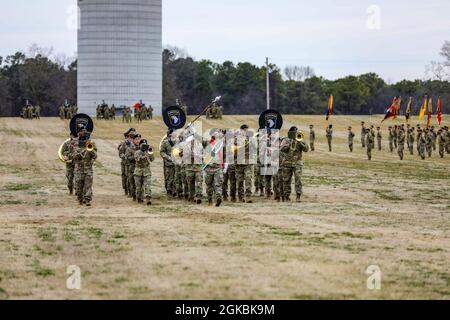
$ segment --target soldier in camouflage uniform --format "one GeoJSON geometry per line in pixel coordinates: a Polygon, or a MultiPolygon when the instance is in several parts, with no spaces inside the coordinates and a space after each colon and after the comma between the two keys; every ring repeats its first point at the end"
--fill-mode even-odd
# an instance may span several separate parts
{"type": "MultiPolygon", "coordinates": [[[[252,142],[248,136],[248,125],[242,125],[240,129],[240,134],[244,141],[244,159],[239,159],[244,163],[239,163],[238,158],[238,152],[235,153],[235,167],[239,201],[243,203],[252,203],[252,182],[253,166],[250,160],[250,149],[256,150],[251,146],[252,142]]],[[[237,136],[235,142],[235,146],[237,146],[237,136]]]]}
{"type": "Polygon", "coordinates": [[[331,125],[330,124],[326,130],[326,136],[328,143],[329,148],[329,152],[332,152],[332,147],[333,131],[333,126],[331,125]]]}
{"type": "Polygon", "coordinates": [[[450,127],[446,126],[444,128],[444,133],[446,137],[445,149],[447,154],[450,154],[450,133],[449,128],[450,127]]]}
{"type": "Polygon", "coordinates": [[[72,156],[72,153],[78,143],[78,139],[72,134],[71,133],[70,139],[63,144],[62,153],[65,161],[67,161],[66,164],[66,173],[67,185],[69,192],[70,196],[74,194],[74,172],[75,168],[74,163],[72,156]]]}
{"type": "Polygon", "coordinates": [[[391,153],[393,153],[394,147],[394,136],[393,127],[391,126],[389,126],[389,135],[388,139],[389,143],[389,149],[391,153]]]}
{"type": "Polygon", "coordinates": [[[76,188],[76,192],[79,203],[81,205],[91,206],[91,202],[93,197],[92,184],[93,186],[93,165],[97,157],[97,147],[92,151],[88,151],[86,148],[86,142],[89,140],[90,136],[83,128],[79,134],[78,144],[73,144],[73,148],[71,149],[70,156],[73,159],[75,168],[74,173],[76,188]]]}
{"type": "Polygon", "coordinates": [[[223,201],[222,197],[223,191],[222,192],[223,180],[223,171],[224,165],[223,156],[223,148],[224,140],[222,135],[219,131],[215,131],[211,133],[211,141],[203,144],[208,154],[215,154],[214,160],[209,163],[204,169],[205,173],[205,181],[208,199],[209,206],[213,206],[213,200],[215,200],[215,206],[219,207],[223,201]]]}
{"type": "Polygon", "coordinates": [[[201,162],[202,156],[203,158],[202,148],[195,148],[195,140],[191,141],[191,142],[189,159],[183,159],[186,173],[186,177],[188,190],[188,200],[191,202],[197,203],[198,205],[202,203],[203,191],[203,182],[202,165],[196,162],[201,162]]]}
{"type": "Polygon", "coordinates": [[[314,127],[313,125],[310,125],[310,151],[313,152],[315,151],[315,142],[316,136],[315,132],[314,127]]]}
{"type": "Polygon", "coordinates": [[[136,186],[134,176],[135,167],[136,165],[135,154],[139,149],[139,144],[141,140],[141,135],[137,134],[129,134],[130,138],[132,139],[132,143],[126,148],[125,155],[126,162],[127,168],[127,176],[128,194],[130,198],[133,198],[133,201],[137,201],[136,186]]]}
{"type": "Polygon", "coordinates": [[[161,145],[160,154],[164,162],[164,171],[165,183],[166,189],[168,196],[175,197],[176,195],[176,191],[174,186],[175,182],[174,183],[175,175],[175,164],[172,156],[172,152],[174,145],[172,138],[173,130],[169,130],[167,136],[163,141],[161,145]]]}
{"type": "Polygon", "coordinates": [[[375,136],[374,132],[369,129],[367,129],[366,134],[366,146],[368,159],[369,161],[372,160],[372,150],[374,149],[375,145],[375,136]]]}
{"type": "Polygon", "coordinates": [[[361,140],[362,148],[365,148],[366,144],[365,145],[366,141],[366,131],[365,122],[361,122],[361,140]]]}
{"type": "Polygon", "coordinates": [[[354,141],[355,135],[352,131],[352,127],[350,126],[348,129],[348,144],[350,152],[353,152],[354,148],[354,141]]]}
{"type": "MultiPolygon", "coordinates": [[[[257,163],[254,167],[254,176],[255,194],[260,194],[260,197],[264,197],[265,187],[265,178],[261,173],[262,167],[263,169],[263,165],[260,161],[259,157],[257,159],[257,163]]],[[[258,144],[257,153],[259,156],[260,149],[259,143],[258,144]]]]}
{"type": "Polygon", "coordinates": [[[433,138],[434,134],[432,133],[430,129],[426,129],[425,131],[426,147],[426,153],[427,153],[429,158],[431,158],[433,149],[433,138]]]}
{"type": "Polygon", "coordinates": [[[112,104],[111,108],[110,109],[110,118],[113,120],[117,119],[116,118],[116,109],[115,104],[112,104]]]}
{"type": "Polygon", "coordinates": [[[399,127],[396,125],[395,124],[393,131],[393,138],[394,148],[397,149],[398,147],[398,131],[399,127]]]}
{"type": "Polygon", "coordinates": [[[414,153],[415,134],[415,128],[410,128],[409,131],[409,133],[407,137],[408,144],[408,148],[411,155],[415,154],[414,153]]]}
{"type": "Polygon", "coordinates": [[[446,140],[445,133],[444,129],[440,128],[438,131],[438,139],[437,137],[439,149],[439,154],[441,158],[444,158],[445,152],[445,146],[446,140]]]}
{"type": "Polygon", "coordinates": [[[126,196],[130,195],[128,185],[128,171],[127,173],[128,166],[126,156],[125,156],[127,148],[131,146],[133,142],[130,136],[136,134],[136,129],[132,128],[131,128],[126,132],[124,134],[125,139],[118,147],[119,157],[121,160],[121,169],[122,185],[124,192],[126,196]]]}
{"type": "Polygon", "coordinates": [[[424,160],[426,159],[426,138],[425,134],[422,129],[419,129],[417,132],[417,146],[419,155],[423,161],[424,160]]]}
{"type": "Polygon", "coordinates": [[[176,163],[175,166],[175,178],[174,184],[175,182],[175,188],[178,198],[181,199],[186,198],[187,200],[189,196],[188,185],[187,185],[185,165],[180,161],[180,163],[176,163]]]}
{"type": "Polygon", "coordinates": [[[27,108],[27,118],[31,120],[34,118],[34,109],[32,105],[29,105],[27,108]]]}
{"type": "Polygon", "coordinates": [[[433,151],[436,151],[437,143],[437,135],[435,131],[435,127],[433,125],[430,130],[430,132],[432,140],[432,147],[433,151]]]}
{"type": "Polygon", "coordinates": [[[381,151],[382,149],[382,136],[381,127],[377,127],[377,138],[378,150],[381,151]]]}
{"type": "Polygon", "coordinates": [[[303,193],[301,178],[303,167],[302,157],[304,152],[309,152],[309,146],[303,141],[297,141],[295,138],[298,132],[298,128],[292,127],[289,131],[288,137],[283,139],[280,146],[281,156],[282,161],[281,165],[283,180],[283,185],[284,201],[290,202],[292,177],[295,177],[295,189],[297,197],[296,200],[299,204],[301,201],[301,197],[303,193]]]}
{"type": "Polygon", "coordinates": [[[400,160],[403,160],[404,156],[405,143],[406,141],[405,131],[404,127],[400,127],[398,133],[398,154],[400,158],[400,160]]]}
{"type": "Polygon", "coordinates": [[[38,106],[35,106],[34,111],[36,119],[40,119],[41,115],[41,108],[38,104],[38,106]]]}
{"type": "Polygon", "coordinates": [[[148,205],[152,204],[151,200],[152,196],[151,185],[151,178],[152,174],[151,169],[151,162],[155,161],[153,153],[149,152],[150,148],[148,141],[144,139],[140,141],[139,148],[134,154],[136,164],[134,174],[135,183],[136,187],[136,195],[138,203],[144,203],[144,197],[148,205]]]}

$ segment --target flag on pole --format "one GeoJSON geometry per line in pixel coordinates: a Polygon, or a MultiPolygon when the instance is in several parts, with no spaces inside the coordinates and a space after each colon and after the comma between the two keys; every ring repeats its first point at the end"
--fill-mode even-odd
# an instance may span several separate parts
{"type": "Polygon", "coordinates": [[[426,95],[424,98],[424,102],[421,108],[419,116],[420,120],[423,120],[425,116],[425,114],[427,110],[428,97],[426,95]]]}
{"type": "Polygon", "coordinates": [[[433,101],[431,97],[429,100],[428,107],[428,111],[427,124],[427,128],[431,127],[430,126],[433,112],[433,101]]]}
{"type": "Polygon", "coordinates": [[[384,118],[382,122],[383,122],[388,119],[393,118],[395,119],[396,117],[398,105],[398,101],[397,97],[394,97],[393,101],[391,105],[386,112],[385,118],[384,118]]]}
{"type": "Polygon", "coordinates": [[[412,99],[414,98],[410,97],[409,100],[406,111],[405,115],[406,117],[406,121],[408,124],[411,116],[412,108],[412,99]]]}
{"type": "Polygon", "coordinates": [[[399,97],[397,100],[395,110],[395,112],[394,118],[395,120],[400,113],[401,105],[402,101],[402,97],[399,97]]]}
{"type": "Polygon", "coordinates": [[[326,119],[328,122],[331,117],[333,112],[333,106],[334,100],[333,95],[330,95],[329,101],[327,114],[326,119]]]}
{"type": "Polygon", "coordinates": [[[442,120],[442,112],[441,97],[438,97],[437,106],[437,121],[439,126],[441,126],[442,120]]]}

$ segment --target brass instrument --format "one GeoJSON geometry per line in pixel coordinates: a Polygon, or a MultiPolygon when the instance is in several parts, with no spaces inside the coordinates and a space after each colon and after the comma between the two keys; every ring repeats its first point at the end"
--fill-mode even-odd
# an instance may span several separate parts
{"type": "Polygon", "coordinates": [[[298,142],[302,142],[304,140],[304,136],[305,137],[303,132],[302,131],[298,131],[300,132],[297,132],[295,139],[298,142]]]}
{"type": "Polygon", "coordinates": [[[86,146],[85,148],[87,152],[92,152],[94,151],[96,147],[94,142],[90,140],[86,142],[86,146]]]}
{"type": "Polygon", "coordinates": [[[71,139],[67,139],[67,140],[63,142],[59,148],[58,153],[58,154],[60,161],[66,164],[71,164],[72,162],[72,160],[66,160],[64,159],[63,150],[64,144],[65,144],[72,140],[71,139]]]}

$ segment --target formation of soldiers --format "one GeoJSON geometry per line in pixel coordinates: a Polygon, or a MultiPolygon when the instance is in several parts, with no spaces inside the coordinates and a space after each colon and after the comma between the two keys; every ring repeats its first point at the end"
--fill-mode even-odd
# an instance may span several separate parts
{"type": "Polygon", "coordinates": [[[41,115],[41,108],[39,105],[35,106],[32,105],[27,103],[22,109],[21,112],[21,118],[26,119],[32,120],[35,119],[40,119],[41,115]]]}
{"type": "Polygon", "coordinates": [[[222,120],[224,111],[223,106],[219,105],[218,103],[214,103],[207,111],[206,114],[206,118],[209,119],[217,119],[222,120]]]}
{"type": "Polygon", "coordinates": [[[102,104],[97,105],[96,112],[96,116],[97,120],[115,120],[116,116],[116,106],[112,103],[111,107],[104,101],[103,100],[102,104]]]}
{"type": "Polygon", "coordinates": [[[87,132],[85,127],[80,127],[77,134],[71,134],[70,139],[63,144],[63,155],[66,162],[66,171],[67,185],[70,195],[75,194],[80,205],[90,206],[93,198],[93,165],[97,158],[97,149],[94,143],[90,139],[90,133],[87,132]]]}
{"type": "MultiPolygon", "coordinates": [[[[448,126],[437,129],[433,126],[423,129],[419,123],[415,128],[409,124],[389,126],[388,131],[389,152],[393,153],[396,150],[400,159],[403,160],[405,156],[405,151],[414,156],[415,144],[417,153],[421,159],[425,160],[427,156],[432,157],[433,152],[438,151],[440,157],[444,158],[445,154],[450,154],[450,134],[448,126]]],[[[366,149],[368,160],[372,160],[372,153],[375,148],[381,152],[382,148],[383,134],[381,128],[373,126],[367,127],[364,121],[361,124],[361,146],[366,149]]],[[[350,153],[354,151],[354,140],[356,136],[352,127],[348,127],[348,145],[350,153]]],[[[326,130],[326,137],[328,144],[329,152],[332,152],[333,126],[329,125],[326,130]]],[[[316,138],[315,130],[313,124],[310,127],[310,145],[311,151],[315,150],[314,146],[316,138]]]]}
{"type": "Polygon", "coordinates": [[[62,120],[69,120],[73,118],[74,116],[78,114],[78,107],[74,104],[72,105],[66,102],[66,103],[60,106],[58,110],[59,114],[59,118],[62,120]]]}

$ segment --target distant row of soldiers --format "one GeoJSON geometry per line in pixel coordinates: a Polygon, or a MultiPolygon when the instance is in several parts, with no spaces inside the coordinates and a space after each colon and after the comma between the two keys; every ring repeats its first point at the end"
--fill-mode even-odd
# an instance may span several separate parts
{"type": "Polygon", "coordinates": [[[114,104],[113,103],[111,107],[103,101],[103,103],[98,105],[97,104],[96,112],[96,116],[97,120],[115,120],[116,114],[116,108],[114,104]]]}
{"type": "Polygon", "coordinates": [[[61,105],[58,110],[59,114],[59,118],[62,120],[69,120],[73,118],[74,116],[78,114],[78,107],[75,105],[71,105],[67,103],[62,105],[61,105]]]}
{"type": "Polygon", "coordinates": [[[206,118],[209,119],[217,119],[222,120],[223,116],[223,106],[221,106],[216,103],[215,103],[207,110],[206,114],[206,118]]]}
{"type": "Polygon", "coordinates": [[[29,104],[25,106],[24,106],[21,111],[21,118],[26,119],[32,120],[35,119],[40,119],[41,115],[41,108],[39,105],[35,106],[29,104]]]}
{"type": "MultiPolygon", "coordinates": [[[[431,158],[433,151],[438,151],[441,158],[450,153],[450,132],[447,126],[437,129],[434,126],[429,128],[422,128],[419,123],[417,127],[413,127],[409,124],[405,125],[401,125],[389,126],[389,133],[388,137],[389,145],[389,150],[392,154],[396,148],[400,160],[404,160],[405,150],[405,146],[411,155],[414,155],[414,145],[416,142],[416,150],[421,159],[425,160],[427,155],[431,158]]],[[[372,160],[372,151],[375,149],[382,150],[382,145],[383,135],[380,127],[371,126],[367,129],[365,122],[361,122],[361,146],[366,149],[368,160],[372,160]]],[[[354,140],[356,136],[352,127],[348,127],[348,143],[349,151],[353,153],[354,147],[354,140]]],[[[333,126],[329,125],[326,130],[326,136],[330,153],[332,152],[333,126]]],[[[316,137],[313,124],[310,127],[310,147],[313,152],[315,149],[314,145],[316,137]]]]}

